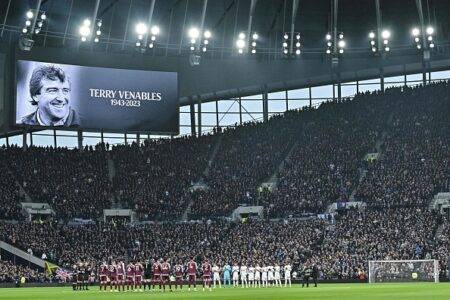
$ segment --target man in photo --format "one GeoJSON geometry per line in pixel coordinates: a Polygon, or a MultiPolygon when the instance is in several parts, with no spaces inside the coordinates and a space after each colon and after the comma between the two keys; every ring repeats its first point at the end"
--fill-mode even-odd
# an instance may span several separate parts
{"type": "Polygon", "coordinates": [[[78,115],[69,105],[70,101],[71,84],[63,69],[53,65],[41,65],[33,70],[29,85],[29,90],[31,98],[31,105],[36,106],[36,110],[32,113],[23,117],[21,123],[25,125],[30,125],[70,127],[77,127],[81,124],[78,115]]]}

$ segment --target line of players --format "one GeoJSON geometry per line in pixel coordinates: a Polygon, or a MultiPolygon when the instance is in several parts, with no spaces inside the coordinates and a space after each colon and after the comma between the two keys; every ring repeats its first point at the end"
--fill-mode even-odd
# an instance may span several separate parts
{"type": "MultiPolygon", "coordinates": [[[[109,285],[110,291],[143,291],[148,287],[149,291],[155,291],[158,285],[159,291],[172,290],[172,284],[176,290],[182,290],[184,283],[184,278],[187,278],[188,290],[191,291],[191,285],[195,291],[196,289],[197,276],[199,269],[194,259],[192,259],[184,266],[180,261],[172,267],[168,259],[152,260],[151,269],[149,279],[143,278],[146,273],[143,264],[139,262],[125,264],[123,261],[115,262],[109,265],[104,263],[99,267],[100,290],[106,291],[109,285]]],[[[238,287],[256,287],[283,286],[281,273],[284,272],[284,287],[291,286],[291,276],[296,276],[295,272],[292,274],[292,267],[289,263],[283,267],[277,265],[260,267],[259,265],[251,266],[226,265],[221,268],[217,265],[211,266],[209,260],[205,259],[201,267],[203,286],[203,290],[208,289],[211,291],[211,282],[215,289],[216,286],[222,287],[221,276],[222,272],[223,285],[238,287]]]]}

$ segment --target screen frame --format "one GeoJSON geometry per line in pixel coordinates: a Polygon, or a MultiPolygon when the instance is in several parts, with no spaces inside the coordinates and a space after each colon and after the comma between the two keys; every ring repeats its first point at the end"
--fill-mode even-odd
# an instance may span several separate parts
{"type": "Polygon", "coordinates": [[[178,136],[180,133],[180,88],[179,72],[175,71],[150,70],[146,69],[133,69],[113,67],[109,67],[69,63],[67,62],[46,61],[41,59],[27,58],[15,57],[13,61],[14,66],[12,74],[13,80],[11,81],[13,84],[12,91],[13,105],[11,115],[12,116],[10,124],[13,129],[24,130],[27,132],[47,130],[69,131],[86,132],[110,133],[133,134],[160,135],[163,136],[178,136]],[[177,120],[177,130],[174,132],[159,131],[139,130],[115,130],[100,128],[76,127],[50,126],[34,125],[32,126],[24,124],[17,124],[17,88],[18,62],[23,61],[53,64],[62,64],[80,67],[89,67],[105,69],[112,69],[134,71],[132,70],[141,71],[158,72],[175,73],[177,84],[177,89],[176,94],[177,100],[176,104],[177,120]]]}

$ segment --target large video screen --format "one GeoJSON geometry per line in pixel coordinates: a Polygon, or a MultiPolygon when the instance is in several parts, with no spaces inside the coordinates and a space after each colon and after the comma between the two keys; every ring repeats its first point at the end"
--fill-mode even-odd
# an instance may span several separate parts
{"type": "Polygon", "coordinates": [[[22,60],[18,60],[16,68],[16,101],[15,124],[21,126],[60,127],[119,132],[131,132],[142,131],[164,134],[178,134],[179,127],[178,79],[176,72],[147,71],[91,67],[22,60]]]}

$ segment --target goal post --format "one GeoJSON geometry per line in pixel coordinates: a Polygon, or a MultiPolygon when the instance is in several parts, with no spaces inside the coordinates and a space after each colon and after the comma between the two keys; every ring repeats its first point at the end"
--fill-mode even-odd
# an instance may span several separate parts
{"type": "Polygon", "coordinates": [[[369,283],[396,282],[439,282],[439,265],[438,260],[429,259],[431,260],[383,260],[369,261],[369,283]]]}

